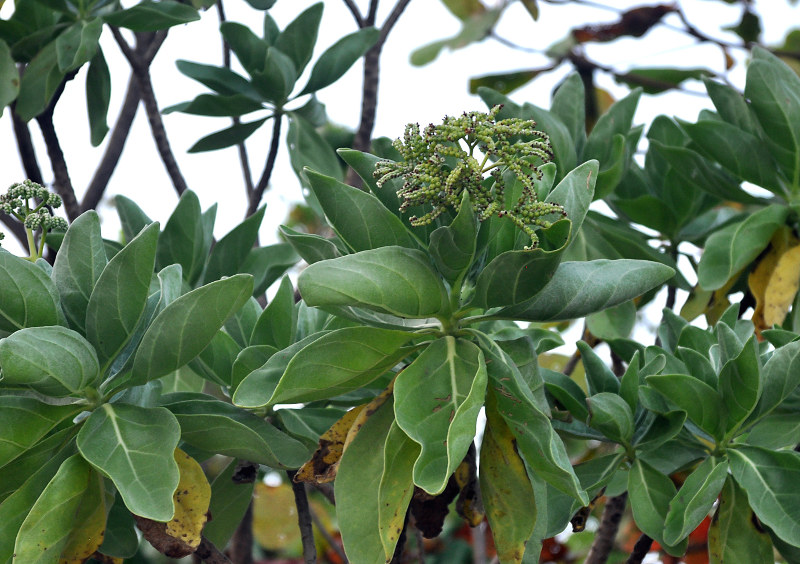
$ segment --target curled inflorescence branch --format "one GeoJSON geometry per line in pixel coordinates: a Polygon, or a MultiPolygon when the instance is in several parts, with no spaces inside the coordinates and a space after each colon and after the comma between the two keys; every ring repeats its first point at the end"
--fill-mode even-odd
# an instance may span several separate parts
{"type": "Polygon", "coordinates": [[[402,178],[405,184],[396,192],[402,201],[399,211],[404,212],[413,206],[428,204],[433,208],[420,217],[412,216],[409,222],[415,226],[429,224],[448,208],[458,209],[464,190],[468,193],[479,220],[483,221],[491,216],[506,217],[531,238],[529,249],[537,246],[538,238],[534,231],[535,226],[550,227],[553,213],[563,218],[567,213],[559,204],[539,201],[533,180],[542,176],[539,166],[552,160],[553,154],[548,135],[535,129],[535,121],[516,118],[497,120],[496,116],[503,106],[497,105],[488,112],[467,112],[457,117],[446,117],[440,126],[431,124],[421,131],[418,124],[407,124],[403,138],[395,141],[393,145],[404,158],[399,162],[384,160],[377,162],[374,174],[379,186],[394,178],[402,178]],[[507,171],[511,172],[523,189],[512,207],[506,205],[507,171]]]}

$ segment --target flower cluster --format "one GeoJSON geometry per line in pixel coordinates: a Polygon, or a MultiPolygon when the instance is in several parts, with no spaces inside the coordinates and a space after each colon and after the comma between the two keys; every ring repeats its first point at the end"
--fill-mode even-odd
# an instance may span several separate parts
{"type": "Polygon", "coordinates": [[[50,208],[57,208],[61,206],[62,200],[58,195],[51,193],[44,187],[30,180],[25,180],[24,182],[13,184],[5,194],[0,195],[0,211],[15,217],[23,223],[27,229],[35,230],[40,228],[44,230],[67,230],[67,223],[63,218],[52,215],[50,208]],[[32,199],[38,203],[31,205],[28,201],[32,199]]]}
{"type": "Polygon", "coordinates": [[[535,129],[535,121],[515,118],[496,120],[501,105],[492,108],[489,113],[469,112],[457,117],[446,117],[440,126],[431,124],[421,131],[419,124],[407,124],[403,138],[395,141],[393,145],[404,158],[399,162],[385,160],[377,162],[374,174],[379,186],[394,178],[402,178],[405,184],[396,192],[402,201],[400,211],[404,212],[413,206],[428,204],[433,208],[420,217],[412,216],[409,222],[415,226],[429,224],[448,208],[458,209],[464,191],[468,192],[473,207],[481,222],[493,215],[507,217],[532,240],[528,249],[538,246],[538,238],[534,231],[535,226],[549,227],[551,215],[566,216],[564,208],[557,203],[539,202],[533,180],[542,176],[538,166],[552,160],[553,155],[548,135],[535,129]],[[505,200],[507,171],[522,185],[521,194],[512,206],[508,206],[505,200]]]}

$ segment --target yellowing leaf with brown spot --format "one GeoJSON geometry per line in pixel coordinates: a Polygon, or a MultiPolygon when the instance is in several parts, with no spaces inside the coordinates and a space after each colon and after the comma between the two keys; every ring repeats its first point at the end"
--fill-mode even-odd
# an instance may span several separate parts
{"type": "Polygon", "coordinates": [[[356,418],[365,406],[362,405],[354,408],[347,412],[337,421],[332,425],[330,429],[320,436],[317,449],[309,460],[299,469],[294,478],[296,482],[306,482],[319,484],[332,482],[335,477],[337,467],[342,454],[348,433],[356,418]]]}
{"type": "Polygon", "coordinates": [[[89,484],[83,495],[78,511],[74,516],[75,527],[71,531],[66,545],[62,551],[59,560],[59,564],[82,564],[101,546],[106,526],[106,506],[104,498],[104,486],[102,477],[92,469],[89,474],[89,484]]]}
{"type": "Polygon", "coordinates": [[[758,332],[783,322],[800,284],[800,240],[793,235],[787,227],[778,231],[772,238],[769,251],[759,262],[748,277],[748,285],[756,301],[756,305],[752,320],[758,332]]]}
{"type": "Polygon", "coordinates": [[[492,531],[500,564],[521,564],[526,543],[533,532],[536,521],[536,503],[532,487],[524,463],[517,452],[515,446],[516,442],[513,434],[498,410],[494,393],[490,391],[487,395],[486,410],[487,421],[480,453],[480,485],[487,517],[492,531]]]}
{"type": "Polygon", "coordinates": [[[199,463],[183,451],[176,448],[174,452],[174,457],[180,472],[180,479],[173,497],[175,512],[173,518],[166,525],[166,533],[171,536],[182,541],[191,547],[196,548],[200,544],[202,530],[207,520],[207,514],[211,497],[211,487],[199,463]]]}

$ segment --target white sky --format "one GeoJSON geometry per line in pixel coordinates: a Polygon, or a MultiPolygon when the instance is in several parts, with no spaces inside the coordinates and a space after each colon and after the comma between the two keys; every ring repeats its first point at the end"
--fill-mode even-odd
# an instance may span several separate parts
{"type": "MultiPolygon", "coordinates": [[[[454,52],[444,51],[434,63],[420,69],[407,63],[410,51],[434,40],[456,34],[461,25],[437,0],[412,0],[384,46],[375,136],[399,137],[406,122],[438,122],[446,114],[485,108],[480,99],[467,93],[467,80],[472,76],[542,66],[548,61],[542,56],[511,49],[491,40],[454,52]]],[[[198,138],[229,125],[229,119],[174,114],[163,116],[172,147],[191,189],[198,193],[204,209],[218,201],[216,236],[221,236],[239,222],[246,207],[236,148],[191,155],[185,152],[198,138]]],[[[118,223],[108,200],[121,193],[135,200],[154,219],[165,222],[178,200],[154,147],[144,112],[140,108],[121,160],[100,207],[105,237],[117,238],[118,223]]],[[[176,58],[218,65],[222,61],[216,9],[211,9],[198,22],[172,29],[152,68],[157,98],[161,107],[188,100],[207,89],[180,74],[174,66],[176,58]]],[[[723,54],[713,46],[696,46],[694,40],[659,25],[643,40],[628,39],[605,45],[589,45],[589,58],[622,70],[636,66],[704,66],[720,72],[723,54]]],[[[566,36],[569,28],[592,22],[612,22],[618,18],[613,12],[582,6],[554,6],[541,2],[541,19],[534,23],[519,3],[509,7],[498,28],[499,34],[525,47],[543,49],[566,36]]],[[[84,72],[69,84],[54,116],[76,192],[81,198],[105,147],[91,148],[85,109],[84,72]]],[[[301,199],[299,184],[290,167],[286,147],[282,144],[271,188],[265,195],[267,215],[262,228],[262,243],[276,242],[276,230],[292,202],[301,199]]],[[[354,128],[359,124],[361,71],[360,62],[341,80],[318,94],[333,121],[354,128]]],[[[688,0],[681,3],[691,22],[710,35],[735,41],[736,37],[721,31],[718,27],[737,23],[741,8],[713,0],[688,0]]],[[[643,97],[635,121],[645,124],[660,112],[693,120],[700,109],[711,106],[705,97],[682,94],[643,97]]],[[[340,0],[327,0],[314,59],[341,36],[357,29],[349,12],[340,0]]],[[[798,21],[799,8],[792,8],[787,0],[763,0],[755,4],[764,16],[766,43],[779,43],[786,31],[786,22],[798,21]]],[[[24,179],[7,111],[0,120],[0,187],[24,179]]],[[[106,29],[101,40],[112,74],[112,95],[109,125],[114,123],[128,77],[128,66],[106,29]]],[[[512,100],[548,107],[552,87],[566,75],[566,66],[511,94],[512,100]]],[[[225,5],[228,19],[248,24],[260,34],[263,17],[240,0],[229,0],[225,5]]],[[[256,179],[263,167],[271,129],[268,123],[247,141],[256,179]]],[[[315,2],[308,0],[279,0],[270,12],[282,28],[301,11],[315,2]]],[[[53,179],[36,123],[31,125],[45,179],[53,179]]],[[[607,77],[598,74],[598,83],[619,98],[627,91],[607,77]]],[[[620,9],[643,5],[645,0],[604,0],[620,9]]],[[[742,64],[729,78],[740,87],[745,82],[742,64]]],[[[382,1],[378,20],[382,23],[394,2],[382,1]]],[[[0,17],[9,18],[13,8],[10,0],[0,11],[0,17]]],[[[702,93],[702,84],[688,82],[688,88],[702,93]]],[[[678,25],[674,15],[664,21],[678,25]]],[[[366,0],[356,2],[366,10],[366,0]]]]}

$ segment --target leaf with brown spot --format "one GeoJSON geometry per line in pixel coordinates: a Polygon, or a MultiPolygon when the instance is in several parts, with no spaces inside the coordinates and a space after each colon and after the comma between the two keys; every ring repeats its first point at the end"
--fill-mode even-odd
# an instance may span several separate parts
{"type": "Polygon", "coordinates": [[[194,549],[198,547],[201,541],[202,530],[207,520],[207,515],[211,497],[211,487],[199,463],[183,451],[176,448],[174,454],[180,473],[180,480],[173,497],[175,512],[173,519],[166,523],[166,533],[181,540],[194,549]]]}
{"type": "Polygon", "coordinates": [[[293,479],[297,482],[306,482],[314,484],[328,483],[334,480],[339,461],[342,455],[347,435],[355,420],[365,406],[361,405],[354,408],[347,412],[337,421],[319,438],[318,447],[311,459],[301,466],[293,479]]]}
{"type": "Polygon", "coordinates": [[[420,446],[406,435],[394,421],[386,438],[384,449],[384,466],[379,488],[379,525],[381,540],[385,553],[387,562],[392,560],[398,540],[402,533],[404,526],[406,512],[414,490],[413,479],[413,466],[420,452],[420,446]]]}
{"type": "Polygon", "coordinates": [[[800,285],[800,240],[795,237],[788,228],[780,228],[772,237],[769,250],[761,259],[748,277],[748,285],[752,294],[756,301],[756,305],[752,319],[758,332],[770,328],[776,324],[782,324],[800,285]]]}

